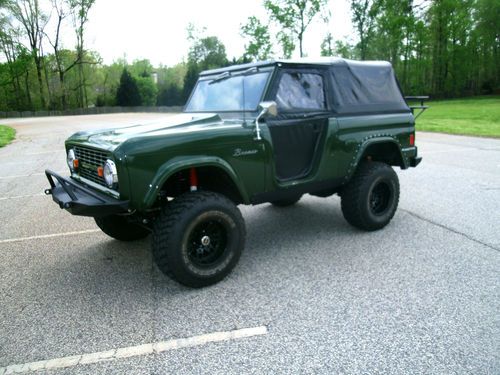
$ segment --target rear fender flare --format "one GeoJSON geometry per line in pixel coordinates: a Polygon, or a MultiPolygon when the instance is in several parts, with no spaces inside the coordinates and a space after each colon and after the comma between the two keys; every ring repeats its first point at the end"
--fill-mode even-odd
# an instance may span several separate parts
{"type": "Polygon", "coordinates": [[[360,163],[365,152],[369,147],[375,144],[388,143],[395,145],[397,149],[403,163],[402,169],[408,168],[409,161],[402,152],[402,146],[397,139],[393,137],[388,135],[380,136],[371,137],[362,141],[359,145],[353,158],[352,162],[349,166],[348,172],[346,174],[346,180],[350,179],[350,178],[354,173],[360,163]]]}

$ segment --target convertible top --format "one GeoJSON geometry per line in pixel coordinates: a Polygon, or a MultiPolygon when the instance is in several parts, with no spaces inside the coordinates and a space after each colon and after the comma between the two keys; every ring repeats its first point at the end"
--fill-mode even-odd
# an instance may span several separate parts
{"type": "Polygon", "coordinates": [[[330,84],[324,87],[330,87],[332,101],[331,112],[340,115],[353,115],[365,113],[375,114],[380,113],[409,112],[411,111],[406,102],[392,67],[390,63],[385,61],[357,61],[334,57],[324,57],[320,58],[307,58],[265,61],[239,65],[203,71],[199,78],[215,75],[236,73],[252,69],[258,70],[269,67],[277,67],[293,71],[294,79],[300,80],[301,69],[305,74],[317,71],[323,73],[326,79],[330,78],[330,84]]]}
{"type": "Polygon", "coordinates": [[[227,72],[233,72],[241,70],[247,70],[251,68],[262,68],[270,66],[307,66],[311,67],[318,66],[342,66],[346,67],[349,66],[390,67],[391,63],[384,61],[358,61],[335,57],[325,57],[313,58],[303,57],[305,58],[271,60],[235,65],[227,67],[212,69],[203,71],[200,73],[200,77],[227,72]]]}

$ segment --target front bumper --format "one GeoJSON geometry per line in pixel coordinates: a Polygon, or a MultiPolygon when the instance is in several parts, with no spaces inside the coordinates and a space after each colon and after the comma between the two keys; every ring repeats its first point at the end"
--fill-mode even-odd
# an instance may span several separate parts
{"type": "Polygon", "coordinates": [[[51,187],[45,190],[45,194],[52,195],[53,200],[58,204],[61,209],[65,209],[74,215],[97,217],[105,216],[127,212],[129,207],[129,202],[118,200],[102,193],[92,190],[77,182],[69,178],[65,178],[47,169],[45,173],[49,182],[51,187]]]}

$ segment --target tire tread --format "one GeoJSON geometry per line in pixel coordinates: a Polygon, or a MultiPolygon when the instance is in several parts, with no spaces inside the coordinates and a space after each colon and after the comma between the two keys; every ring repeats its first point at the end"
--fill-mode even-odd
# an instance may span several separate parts
{"type": "MultiPolygon", "coordinates": [[[[396,176],[396,185],[399,192],[399,181],[398,183],[397,176],[392,168],[387,164],[380,162],[362,162],[351,179],[342,190],[341,197],[341,209],[344,217],[351,225],[364,230],[373,231],[381,228],[381,225],[376,225],[369,221],[364,214],[361,204],[362,200],[362,190],[369,181],[372,176],[386,170],[391,170],[396,176]]],[[[394,205],[397,207],[399,200],[399,193],[395,197],[394,205]]],[[[387,222],[391,220],[394,215],[396,210],[394,210],[390,216],[387,222]]]]}
{"type": "Polygon", "coordinates": [[[244,221],[240,211],[231,200],[220,194],[208,191],[199,191],[195,193],[186,193],[176,198],[165,206],[155,221],[152,240],[153,257],[159,269],[169,277],[185,285],[193,287],[198,287],[205,286],[205,284],[193,285],[192,281],[185,278],[179,273],[172,268],[171,254],[167,251],[161,251],[163,248],[162,244],[164,244],[175,230],[175,224],[180,221],[183,215],[190,210],[201,203],[213,202],[217,202],[228,207],[235,208],[231,211],[237,215],[237,219],[240,223],[243,231],[243,239],[246,234],[244,221]]]}

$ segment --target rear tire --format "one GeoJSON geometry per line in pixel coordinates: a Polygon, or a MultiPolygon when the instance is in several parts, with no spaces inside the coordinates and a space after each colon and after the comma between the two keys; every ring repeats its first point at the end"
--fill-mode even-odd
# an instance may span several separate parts
{"type": "Polygon", "coordinates": [[[218,282],[228,275],[238,262],[245,243],[246,232],[243,218],[239,210],[234,203],[222,195],[211,192],[193,192],[179,196],[167,205],[153,224],[152,250],[154,259],[159,269],[169,277],[186,286],[196,288],[207,286],[218,282]]]}
{"type": "Polygon", "coordinates": [[[104,233],[113,238],[122,241],[133,241],[142,239],[146,237],[150,234],[150,231],[143,227],[137,224],[131,223],[124,216],[114,215],[109,215],[111,216],[99,217],[94,218],[97,225],[104,233]]]}
{"type": "Polygon", "coordinates": [[[390,222],[396,211],[399,199],[399,182],[398,177],[394,170],[387,164],[379,162],[363,162],[358,168],[354,175],[346,186],[342,189],[341,198],[341,208],[345,219],[352,225],[360,229],[371,231],[377,230],[383,228],[390,222]]]}
{"type": "Polygon", "coordinates": [[[302,195],[301,195],[290,198],[277,200],[271,202],[274,206],[281,207],[285,207],[293,205],[297,203],[302,197],[302,195]]]}

